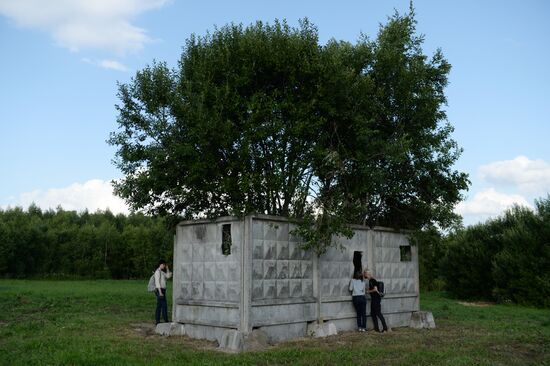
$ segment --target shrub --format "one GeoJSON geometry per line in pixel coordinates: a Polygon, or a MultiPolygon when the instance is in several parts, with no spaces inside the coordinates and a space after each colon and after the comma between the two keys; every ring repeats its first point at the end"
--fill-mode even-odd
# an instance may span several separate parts
{"type": "Polygon", "coordinates": [[[457,297],[469,299],[480,298],[505,302],[510,300],[521,304],[542,307],[550,307],[550,234],[550,195],[545,199],[537,200],[535,212],[525,207],[514,207],[498,218],[456,232],[449,236],[445,254],[441,262],[441,273],[446,282],[446,287],[449,292],[457,297]]]}

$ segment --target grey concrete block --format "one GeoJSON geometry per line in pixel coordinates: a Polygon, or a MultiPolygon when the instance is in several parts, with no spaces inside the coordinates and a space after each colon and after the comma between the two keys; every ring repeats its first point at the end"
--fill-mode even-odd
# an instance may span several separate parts
{"type": "Polygon", "coordinates": [[[243,351],[243,337],[242,333],[236,330],[226,330],[223,334],[218,342],[219,344],[219,348],[221,349],[233,351],[243,351]]]}
{"type": "Polygon", "coordinates": [[[185,335],[185,327],[183,324],[177,323],[171,323],[170,332],[170,336],[181,336],[185,335]]]}
{"type": "Polygon", "coordinates": [[[155,333],[156,333],[163,336],[180,336],[185,335],[185,328],[183,324],[177,323],[158,323],[155,329],[155,333]]]}
{"type": "Polygon", "coordinates": [[[432,329],[436,327],[434,318],[431,312],[422,311],[412,312],[410,324],[410,328],[421,329],[425,328],[432,329]]]}
{"type": "Polygon", "coordinates": [[[156,325],[155,332],[156,333],[163,336],[168,336],[170,335],[170,331],[171,323],[160,323],[156,325]]]}

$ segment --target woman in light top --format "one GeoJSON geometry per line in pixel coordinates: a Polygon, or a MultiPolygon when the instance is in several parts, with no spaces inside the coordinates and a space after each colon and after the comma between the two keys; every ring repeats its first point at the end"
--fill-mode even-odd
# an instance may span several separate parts
{"type": "Polygon", "coordinates": [[[155,314],[156,325],[160,323],[161,312],[164,322],[168,322],[166,291],[167,285],[167,281],[165,281],[173,276],[165,260],[161,259],[159,263],[158,267],[154,274],[155,284],[155,293],[157,300],[157,304],[155,314]]]}
{"type": "Polygon", "coordinates": [[[350,282],[349,289],[352,293],[353,304],[355,308],[357,315],[357,326],[359,332],[366,332],[366,302],[365,291],[366,283],[362,275],[361,270],[354,273],[353,279],[350,282]]]}

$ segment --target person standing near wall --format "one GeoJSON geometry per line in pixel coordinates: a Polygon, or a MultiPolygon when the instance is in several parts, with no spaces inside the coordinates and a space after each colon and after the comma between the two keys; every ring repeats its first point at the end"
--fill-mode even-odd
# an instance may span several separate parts
{"type": "Polygon", "coordinates": [[[352,299],[357,315],[357,326],[359,332],[366,332],[366,300],[365,293],[366,283],[360,271],[354,273],[353,279],[350,282],[349,289],[352,293],[352,299]]]}
{"type": "Polygon", "coordinates": [[[155,293],[157,300],[156,310],[155,315],[156,324],[160,324],[160,317],[162,312],[164,322],[168,322],[168,314],[166,294],[167,283],[167,279],[171,278],[172,274],[165,260],[161,259],[158,263],[158,267],[154,273],[155,285],[155,293]]]}
{"type": "Polygon", "coordinates": [[[378,290],[378,282],[369,270],[365,270],[364,275],[368,280],[368,288],[367,293],[369,293],[371,298],[371,313],[370,313],[373,323],[375,331],[381,333],[388,331],[385,319],[381,312],[381,297],[378,290]],[[378,322],[378,318],[380,319],[383,327],[382,332],[379,328],[378,322]]]}

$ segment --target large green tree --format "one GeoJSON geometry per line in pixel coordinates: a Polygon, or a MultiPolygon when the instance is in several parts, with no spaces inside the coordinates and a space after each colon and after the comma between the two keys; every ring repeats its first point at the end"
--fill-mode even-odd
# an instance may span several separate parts
{"type": "Polygon", "coordinates": [[[253,212],[287,216],[303,220],[301,233],[320,254],[325,250],[333,234],[349,234],[348,225],[354,223],[412,229],[435,223],[444,227],[457,220],[451,209],[461,198],[461,191],[467,188],[467,176],[452,169],[461,151],[451,137],[452,128],[446,120],[444,91],[450,66],[439,50],[429,58],[421,49],[423,37],[416,35],[414,14],[395,15],[380,30],[374,41],[362,36],[356,44],[333,41],[319,46],[317,29],[305,19],[298,28],[289,27],[284,21],[270,25],[259,22],[248,27],[229,25],[203,37],[192,36],[187,42],[177,68],[171,69],[164,63],[155,63],[137,72],[131,83],[119,85],[119,129],[111,134],[109,143],[118,148],[115,163],[125,177],[115,182],[115,189],[134,209],[189,218],[247,214],[253,212]]]}

